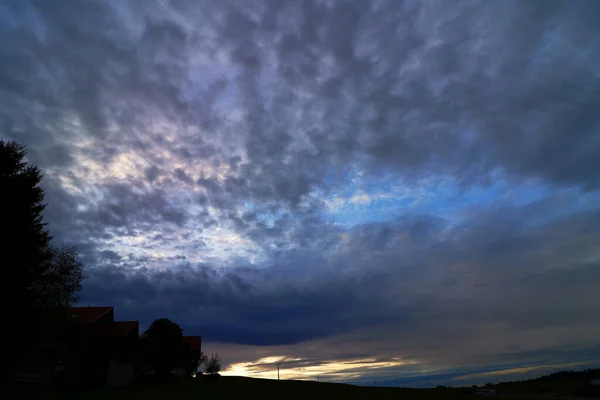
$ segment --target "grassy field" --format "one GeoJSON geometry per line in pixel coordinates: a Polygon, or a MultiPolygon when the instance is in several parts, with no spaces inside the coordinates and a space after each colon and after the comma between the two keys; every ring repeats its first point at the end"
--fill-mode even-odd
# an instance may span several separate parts
{"type": "MultiPolygon", "coordinates": [[[[16,398],[29,399],[54,399],[58,400],[81,399],[99,400],[104,399],[127,399],[131,400],[144,399],[167,399],[171,400],[180,399],[208,398],[221,399],[278,399],[373,399],[460,399],[475,398],[474,396],[466,394],[463,389],[418,389],[371,387],[361,387],[343,384],[302,381],[281,381],[236,377],[221,377],[218,381],[214,382],[193,381],[164,384],[150,384],[120,388],[105,388],[98,390],[67,393],[40,393],[39,391],[23,392],[16,398]]],[[[514,400],[518,397],[510,397],[514,400]]]]}

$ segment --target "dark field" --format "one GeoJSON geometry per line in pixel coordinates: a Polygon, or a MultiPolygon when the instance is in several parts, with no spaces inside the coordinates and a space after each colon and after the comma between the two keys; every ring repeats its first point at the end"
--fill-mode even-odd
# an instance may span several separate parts
{"type": "MultiPolygon", "coordinates": [[[[236,377],[222,377],[216,382],[193,381],[164,384],[148,384],[141,386],[134,386],[123,388],[107,388],[91,391],[84,391],[65,393],[52,393],[36,391],[22,392],[17,398],[40,399],[129,399],[133,400],[142,399],[195,399],[202,398],[225,399],[313,399],[446,399],[474,399],[479,397],[468,394],[466,389],[457,388],[447,389],[417,389],[374,387],[361,387],[343,384],[302,381],[281,381],[236,377]]],[[[511,399],[522,399],[534,397],[524,397],[510,396],[511,399]]],[[[502,398],[496,395],[492,398],[502,398]]]]}

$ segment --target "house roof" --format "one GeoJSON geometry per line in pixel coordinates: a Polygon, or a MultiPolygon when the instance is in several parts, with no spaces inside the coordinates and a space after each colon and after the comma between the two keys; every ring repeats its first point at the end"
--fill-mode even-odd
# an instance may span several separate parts
{"type": "Polygon", "coordinates": [[[135,329],[137,338],[137,334],[139,327],[139,321],[115,321],[112,323],[101,326],[97,332],[101,336],[111,338],[125,337],[133,330],[135,329]]]}
{"type": "Polygon", "coordinates": [[[114,307],[72,307],[67,310],[67,316],[71,318],[75,321],[79,323],[85,324],[89,324],[94,322],[107,313],[111,311],[114,307]]]}
{"type": "Polygon", "coordinates": [[[183,335],[182,340],[183,343],[188,345],[189,346],[189,350],[195,351],[199,351],[201,347],[201,336],[184,336],[183,335]]]}

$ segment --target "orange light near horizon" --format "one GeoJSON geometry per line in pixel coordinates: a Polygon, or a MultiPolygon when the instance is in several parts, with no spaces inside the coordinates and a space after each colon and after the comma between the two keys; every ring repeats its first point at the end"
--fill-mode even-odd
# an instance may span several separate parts
{"type": "Polygon", "coordinates": [[[416,363],[404,360],[396,359],[389,361],[378,361],[374,359],[362,359],[331,361],[326,361],[318,364],[305,366],[293,366],[286,369],[286,362],[291,363],[305,360],[301,358],[290,358],[283,356],[269,356],[252,362],[234,363],[221,374],[227,376],[240,376],[271,379],[276,379],[277,373],[274,366],[276,362],[281,362],[280,371],[282,379],[315,379],[316,376],[325,376],[339,380],[347,380],[359,378],[367,371],[372,372],[376,370],[416,363]]]}

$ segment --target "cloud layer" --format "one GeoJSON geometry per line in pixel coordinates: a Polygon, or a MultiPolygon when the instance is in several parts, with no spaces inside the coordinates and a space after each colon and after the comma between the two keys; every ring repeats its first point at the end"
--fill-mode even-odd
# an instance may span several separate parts
{"type": "Polygon", "coordinates": [[[296,1],[203,2],[189,1],[132,2],[68,1],[56,6],[43,1],[9,1],[0,6],[0,109],[3,138],[17,140],[28,148],[30,160],[43,168],[48,205],[46,219],[57,243],[76,244],[87,271],[82,303],[115,305],[117,314],[147,322],[166,315],[223,350],[230,368],[256,368],[265,357],[288,357],[299,371],[345,371],[338,379],[358,379],[408,365],[419,371],[464,371],[499,365],[522,368],[538,363],[584,362],[597,354],[600,253],[600,139],[599,6],[596,1],[562,2],[360,2],[296,1]]]}

